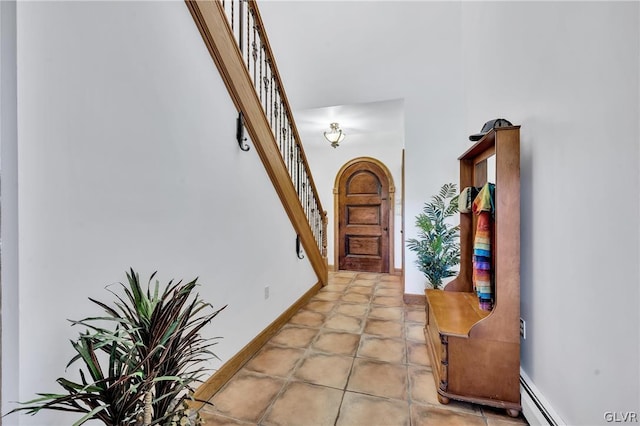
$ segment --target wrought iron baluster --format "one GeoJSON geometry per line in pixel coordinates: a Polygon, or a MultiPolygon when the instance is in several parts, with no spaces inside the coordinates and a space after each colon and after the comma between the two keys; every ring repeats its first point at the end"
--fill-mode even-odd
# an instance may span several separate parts
{"type": "Polygon", "coordinates": [[[292,161],[291,155],[291,151],[293,148],[293,139],[288,137],[287,142],[287,149],[284,153],[284,161],[287,167],[287,172],[289,172],[289,176],[291,176],[291,159],[292,161]]]}
{"type": "Polygon", "coordinates": [[[304,202],[305,206],[305,212],[307,216],[308,218],[309,216],[309,199],[308,201],[309,195],[309,184],[308,177],[305,172],[305,198],[304,202]]]}
{"type": "Polygon", "coordinates": [[[295,162],[294,153],[296,146],[295,139],[291,138],[288,140],[290,141],[289,146],[289,154],[288,152],[289,157],[288,161],[289,165],[289,173],[291,178],[293,179],[294,173],[294,168],[295,162]]]}
{"type": "Polygon", "coordinates": [[[262,54],[263,50],[262,44],[259,50],[259,76],[260,80],[259,85],[259,95],[258,95],[261,105],[263,101],[263,58],[262,54]]]}
{"type": "Polygon", "coordinates": [[[277,142],[279,140],[280,132],[279,124],[281,111],[279,110],[279,106],[277,101],[278,99],[278,91],[276,90],[275,89],[276,99],[273,104],[273,106],[275,113],[273,128],[272,129],[275,136],[277,142]]]}
{"type": "Polygon", "coordinates": [[[240,0],[238,7],[238,36],[240,52],[243,53],[244,51],[244,23],[243,19],[244,11],[244,1],[240,0]]]}
{"type": "MultiPolygon", "coordinates": [[[[287,170],[317,244],[321,250],[325,249],[326,231],[324,227],[326,222],[326,213],[322,211],[305,158],[303,148],[295,132],[295,126],[285,99],[284,90],[280,85],[280,81],[275,71],[275,65],[272,61],[266,37],[255,3],[250,0],[221,0],[222,8],[230,24],[249,74],[265,114],[287,170]]],[[[239,144],[244,139],[239,131],[239,144]]]]}
{"type": "Polygon", "coordinates": [[[257,80],[257,75],[258,75],[257,71],[258,63],[257,61],[258,57],[257,46],[255,36],[255,30],[254,32],[254,39],[252,43],[252,47],[253,69],[253,80],[254,86],[258,91],[258,86],[259,84],[257,80]]]}
{"type": "Polygon", "coordinates": [[[295,182],[296,192],[299,198],[300,190],[300,171],[301,163],[300,165],[301,160],[300,151],[298,144],[296,144],[296,157],[297,162],[296,171],[296,178],[295,182]]]}
{"type": "MultiPolygon", "coordinates": [[[[246,44],[247,42],[246,49],[246,57],[247,69],[250,73],[250,65],[249,67],[250,59],[250,50],[249,46],[250,34],[250,22],[249,18],[250,12],[250,7],[246,6],[245,8],[247,9],[245,16],[246,16],[246,44]]],[[[241,2],[242,3],[243,3],[247,0],[240,0],[241,2]]]]}
{"type": "Polygon", "coordinates": [[[273,71],[270,66],[270,74],[271,78],[270,85],[270,104],[271,102],[270,108],[271,112],[270,117],[270,124],[273,129],[273,119],[274,121],[273,112],[273,108],[272,108],[274,97],[275,88],[274,87],[274,80],[273,71]]]}
{"type": "MultiPolygon", "coordinates": [[[[307,198],[308,212],[308,217],[311,217],[312,213],[311,203],[312,195],[310,183],[309,181],[309,189],[307,198]]],[[[307,178],[308,180],[308,177],[307,178]]]]}
{"type": "Polygon", "coordinates": [[[268,101],[269,95],[269,83],[270,81],[268,75],[269,70],[268,63],[268,59],[266,56],[266,51],[265,53],[264,74],[264,81],[263,79],[265,89],[264,98],[264,108],[265,114],[268,118],[267,109],[267,107],[269,100],[268,101]]]}

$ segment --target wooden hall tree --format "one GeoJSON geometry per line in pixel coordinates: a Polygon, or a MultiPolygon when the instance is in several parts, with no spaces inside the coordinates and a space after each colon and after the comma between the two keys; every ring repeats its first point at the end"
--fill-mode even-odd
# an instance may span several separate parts
{"type": "Polygon", "coordinates": [[[460,188],[483,186],[487,181],[487,159],[495,155],[495,212],[493,224],[491,260],[495,284],[493,310],[482,311],[472,285],[472,261],[476,219],[473,213],[460,213],[460,235],[461,259],[459,275],[442,290],[426,290],[426,305],[427,321],[425,333],[440,402],[445,404],[454,399],[506,409],[509,415],[516,417],[521,409],[520,396],[520,339],[519,328],[520,306],[520,172],[519,125],[493,129],[459,157],[460,169],[460,188]]]}

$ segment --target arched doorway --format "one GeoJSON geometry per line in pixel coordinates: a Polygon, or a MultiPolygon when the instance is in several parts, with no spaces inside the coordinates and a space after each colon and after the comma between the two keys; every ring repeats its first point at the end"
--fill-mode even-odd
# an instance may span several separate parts
{"type": "Polygon", "coordinates": [[[338,270],[348,270],[372,272],[390,272],[393,267],[393,209],[394,205],[393,196],[395,190],[392,177],[384,164],[374,158],[362,157],[350,161],[342,167],[337,176],[334,191],[335,241],[334,250],[335,264],[338,270]]]}

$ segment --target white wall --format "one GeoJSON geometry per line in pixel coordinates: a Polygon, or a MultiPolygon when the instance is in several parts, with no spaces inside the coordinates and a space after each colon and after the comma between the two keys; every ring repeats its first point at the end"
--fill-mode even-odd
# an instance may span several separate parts
{"type": "MultiPolygon", "coordinates": [[[[64,367],[73,354],[69,342],[80,330],[70,327],[67,318],[76,319],[99,312],[86,298],[112,299],[104,286],[125,279],[124,271],[131,265],[145,277],[157,269],[161,280],[200,277],[202,297],[216,306],[230,305],[204,332],[210,336],[223,336],[215,351],[225,362],[318,281],[307,260],[299,261],[295,253],[295,233],[254,149],[244,154],[235,143],[236,112],[184,2],[21,2],[17,12],[18,120],[18,195],[19,235],[17,246],[3,247],[3,254],[19,252],[19,282],[3,282],[3,291],[19,289],[19,316],[16,325],[3,321],[4,326],[19,331],[19,339],[3,343],[3,355],[18,346],[19,399],[28,400],[37,392],[56,391],[55,379],[65,374],[64,367]],[[264,300],[264,285],[270,285],[270,299],[264,300]]],[[[69,424],[69,417],[44,412],[35,417],[5,417],[4,424],[43,425],[69,424]]],[[[11,406],[3,399],[3,412],[11,406]]]]}
{"type": "Polygon", "coordinates": [[[495,117],[505,117],[521,126],[521,168],[522,252],[521,313],[527,324],[527,339],[522,342],[522,367],[563,420],[570,425],[605,424],[605,411],[638,411],[640,399],[640,319],[638,314],[640,189],[639,183],[638,78],[639,30],[638,3],[588,2],[483,3],[464,3],[462,19],[467,133],[477,130],[478,124],[495,117]]]}
{"type": "MultiPolygon", "coordinates": [[[[1,196],[1,224],[0,234],[2,249],[0,282],[2,286],[1,290],[2,338],[1,353],[2,372],[1,377],[2,385],[0,398],[1,402],[18,400],[19,366],[18,337],[19,333],[18,318],[18,280],[18,254],[17,249],[18,235],[17,142],[17,104],[16,93],[17,89],[16,62],[16,2],[5,1],[0,3],[0,153],[2,182],[0,190],[1,196]]],[[[4,404],[1,409],[2,413],[7,411],[4,404]]]]}

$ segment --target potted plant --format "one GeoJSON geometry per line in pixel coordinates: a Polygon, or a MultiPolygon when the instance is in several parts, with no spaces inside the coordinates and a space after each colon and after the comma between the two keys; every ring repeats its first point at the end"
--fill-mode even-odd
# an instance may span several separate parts
{"type": "Polygon", "coordinates": [[[432,287],[436,289],[441,288],[444,278],[454,276],[456,272],[452,269],[460,263],[459,226],[451,224],[448,219],[458,212],[458,193],[456,183],[445,183],[437,194],[431,197],[431,201],[424,203],[423,212],[416,216],[416,226],[419,230],[417,239],[407,239],[407,247],[417,254],[416,264],[430,282],[432,287]]]}
{"type": "Polygon", "coordinates": [[[81,361],[79,372],[80,382],[60,377],[57,382],[64,389],[64,393],[44,393],[10,412],[23,411],[33,415],[44,409],[75,412],[83,414],[73,425],[80,425],[91,419],[96,419],[109,426],[140,425],[182,425],[199,423],[199,416],[186,407],[194,392],[193,385],[201,380],[206,370],[200,362],[215,355],[210,351],[215,339],[203,339],[198,332],[224,308],[206,313],[212,306],[202,301],[198,294],[192,295],[197,279],[187,283],[170,281],[160,293],[159,281],[151,285],[155,272],[151,275],[145,292],[141,285],[138,274],[132,269],[127,273],[128,285],[120,284],[123,295],[109,290],[116,298],[112,305],[89,298],[104,310],[103,315],[70,322],[86,328],[72,345],[76,353],[66,367],[81,361]]]}

